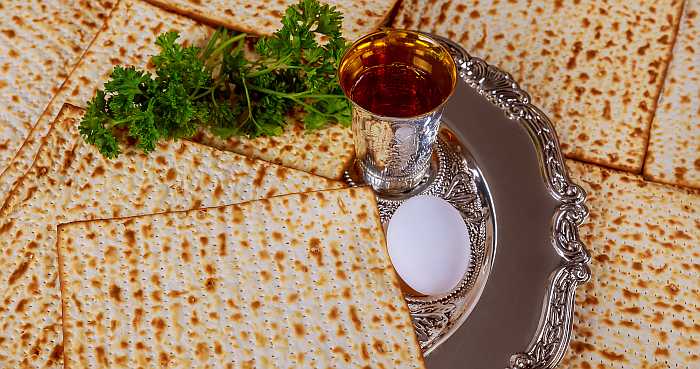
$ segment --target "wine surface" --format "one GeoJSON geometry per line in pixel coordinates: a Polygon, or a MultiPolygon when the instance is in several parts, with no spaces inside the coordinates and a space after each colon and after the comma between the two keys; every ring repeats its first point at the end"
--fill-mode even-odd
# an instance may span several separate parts
{"type": "Polygon", "coordinates": [[[392,63],[373,66],[362,72],[354,83],[350,93],[352,100],[361,107],[377,115],[392,117],[411,117],[421,115],[429,112],[439,105],[445,97],[446,92],[440,91],[439,84],[431,80],[430,75],[424,71],[415,67],[400,63],[392,63]]]}

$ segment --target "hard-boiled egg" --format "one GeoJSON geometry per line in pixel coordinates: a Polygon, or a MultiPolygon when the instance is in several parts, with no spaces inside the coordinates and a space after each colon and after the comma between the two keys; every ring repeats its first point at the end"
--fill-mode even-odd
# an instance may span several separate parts
{"type": "Polygon", "coordinates": [[[443,199],[433,196],[416,196],[404,202],[395,212],[389,222],[387,230],[388,251],[393,265],[398,275],[408,287],[422,295],[439,295],[447,293],[457,287],[469,267],[471,258],[471,243],[467,227],[458,210],[443,199]]]}

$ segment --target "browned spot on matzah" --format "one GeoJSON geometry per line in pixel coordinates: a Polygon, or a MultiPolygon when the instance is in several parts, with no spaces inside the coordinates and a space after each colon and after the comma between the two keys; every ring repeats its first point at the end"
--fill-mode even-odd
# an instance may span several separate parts
{"type": "Polygon", "coordinates": [[[349,309],[350,318],[352,322],[354,327],[357,331],[361,331],[362,329],[362,325],[360,320],[356,309],[354,306],[350,306],[349,309]]]}
{"type": "Polygon", "coordinates": [[[15,308],[15,312],[20,313],[22,313],[26,304],[29,301],[26,299],[21,299],[17,304],[15,308]]]}
{"type": "Polygon", "coordinates": [[[177,178],[177,174],[174,168],[169,168],[166,175],[166,179],[169,181],[172,181],[177,178]]]}
{"type": "Polygon", "coordinates": [[[205,283],[206,290],[210,292],[214,292],[216,289],[216,279],[214,278],[208,278],[205,283]]]}
{"type": "Polygon", "coordinates": [[[29,266],[30,261],[24,261],[13,271],[8,280],[8,285],[12,285],[21,277],[25,274],[29,266]]]}
{"type": "Polygon", "coordinates": [[[111,285],[113,286],[110,286],[109,294],[111,298],[113,298],[115,301],[120,302],[122,301],[121,294],[121,288],[115,285],[111,285]]]}
{"type": "Polygon", "coordinates": [[[293,323],[294,331],[295,335],[302,337],[306,334],[304,327],[302,324],[295,323],[294,325],[293,323]]]}
{"type": "Polygon", "coordinates": [[[135,246],[136,242],[136,238],[135,233],[133,230],[126,230],[125,233],[125,237],[130,246],[135,246]]]}
{"type": "Polygon", "coordinates": [[[5,233],[13,227],[14,222],[13,220],[9,220],[1,226],[0,227],[0,235],[5,233]]]}
{"type": "Polygon", "coordinates": [[[314,259],[315,259],[318,266],[323,266],[323,257],[321,249],[321,244],[319,239],[314,237],[315,238],[311,238],[309,252],[314,259]]]}

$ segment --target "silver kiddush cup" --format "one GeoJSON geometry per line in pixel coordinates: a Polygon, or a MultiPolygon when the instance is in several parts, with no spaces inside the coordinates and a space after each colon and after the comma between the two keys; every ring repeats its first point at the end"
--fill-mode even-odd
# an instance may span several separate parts
{"type": "Polygon", "coordinates": [[[363,37],[351,45],[340,62],[338,73],[340,84],[347,97],[352,101],[352,126],[356,156],[356,164],[365,182],[381,195],[399,195],[410,191],[420,184],[429,169],[434,145],[440,127],[441,117],[446,103],[454,91],[457,79],[455,63],[448,51],[437,41],[420,32],[402,30],[384,29],[363,37]]]}

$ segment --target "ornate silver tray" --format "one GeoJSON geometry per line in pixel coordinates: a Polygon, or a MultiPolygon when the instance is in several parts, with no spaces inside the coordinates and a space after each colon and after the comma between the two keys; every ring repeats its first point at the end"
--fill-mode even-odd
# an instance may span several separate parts
{"type": "MultiPolygon", "coordinates": [[[[589,255],[578,234],[578,228],[589,213],[585,205],[585,192],[569,179],[553,126],[543,112],[530,103],[530,98],[508,74],[469,54],[454,42],[434,35],[447,47],[455,59],[461,79],[443,117],[443,125],[434,154],[431,173],[421,186],[403,198],[378,198],[378,204],[383,223],[387,222],[404,199],[416,194],[430,194],[444,198],[459,210],[469,229],[473,256],[470,268],[458,288],[444,296],[419,297],[406,296],[418,337],[429,369],[456,368],[554,368],[563,359],[570,337],[576,287],[590,279],[589,255]]],[[[354,186],[353,175],[349,172],[345,178],[354,186]]]]}

